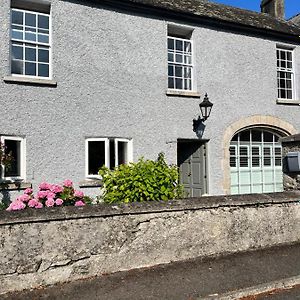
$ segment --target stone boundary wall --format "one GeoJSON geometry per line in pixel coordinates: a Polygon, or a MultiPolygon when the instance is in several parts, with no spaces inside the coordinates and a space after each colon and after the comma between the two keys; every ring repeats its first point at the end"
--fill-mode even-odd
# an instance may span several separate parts
{"type": "Polygon", "coordinates": [[[300,241],[300,192],[283,192],[285,193],[206,197],[171,201],[167,202],[139,203],[127,205],[99,205],[80,208],[70,207],[35,210],[30,209],[18,212],[0,212],[0,293],[31,288],[84,278],[96,275],[149,266],[192,258],[222,255],[283,244],[296,243],[300,241]]]}

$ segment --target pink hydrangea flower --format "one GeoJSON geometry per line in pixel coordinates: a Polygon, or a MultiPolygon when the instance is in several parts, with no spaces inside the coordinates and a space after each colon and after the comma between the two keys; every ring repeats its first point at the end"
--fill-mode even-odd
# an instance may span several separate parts
{"type": "Polygon", "coordinates": [[[48,193],[47,191],[39,191],[37,194],[37,198],[42,199],[47,197],[48,193]]]}
{"type": "Polygon", "coordinates": [[[26,205],[21,201],[20,200],[16,200],[12,202],[6,210],[9,211],[14,211],[21,210],[25,209],[26,205]]]}
{"type": "Polygon", "coordinates": [[[36,207],[38,204],[39,203],[38,200],[34,199],[32,199],[28,202],[28,206],[32,208],[36,207]]]}
{"type": "Polygon", "coordinates": [[[54,195],[56,194],[50,191],[47,191],[47,198],[49,199],[53,198],[51,199],[55,198],[56,195],[54,195]]]}
{"type": "Polygon", "coordinates": [[[24,192],[24,194],[31,195],[33,193],[33,189],[29,188],[27,188],[24,192]]]}
{"type": "Polygon", "coordinates": [[[55,204],[58,206],[61,206],[64,202],[62,199],[58,198],[55,200],[55,204]]]}
{"type": "Polygon", "coordinates": [[[37,209],[39,209],[43,208],[43,204],[41,202],[37,202],[36,206],[34,207],[37,209]]]}
{"type": "Polygon", "coordinates": [[[63,187],[59,186],[60,185],[53,184],[50,189],[51,191],[51,192],[55,193],[59,193],[63,192],[63,187]]]}
{"type": "Polygon", "coordinates": [[[63,182],[63,185],[66,187],[72,187],[73,186],[73,182],[71,180],[67,179],[63,182]]]}
{"type": "Polygon", "coordinates": [[[85,194],[81,191],[76,190],[74,193],[74,196],[80,198],[82,198],[84,195],[85,194]]]}
{"type": "Polygon", "coordinates": [[[39,189],[42,190],[49,190],[51,188],[51,184],[45,183],[47,182],[43,182],[39,185],[39,189]]]}
{"type": "Polygon", "coordinates": [[[26,194],[24,194],[20,196],[16,199],[23,202],[28,202],[30,200],[30,196],[26,194]]]}
{"type": "Polygon", "coordinates": [[[85,203],[83,201],[79,200],[80,201],[76,201],[75,204],[76,207],[80,207],[85,206],[85,203]]]}
{"type": "Polygon", "coordinates": [[[46,206],[49,207],[53,207],[55,204],[55,202],[53,198],[48,198],[45,203],[46,206]]]}

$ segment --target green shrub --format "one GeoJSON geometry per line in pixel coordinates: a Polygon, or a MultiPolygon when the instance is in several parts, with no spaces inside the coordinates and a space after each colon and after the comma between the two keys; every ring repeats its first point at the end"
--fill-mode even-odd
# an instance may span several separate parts
{"type": "Polygon", "coordinates": [[[137,163],[133,163],[126,165],[121,165],[112,170],[104,167],[99,170],[99,174],[102,175],[104,191],[103,198],[104,202],[109,203],[122,202],[126,203],[133,202],[168,200],[182,197],[183,193],[183,187],[178,182],[179,175],[177,166],[168,166],[164,158],[164,154],[160,153],[156,161],[140,159],[137,163]]]}

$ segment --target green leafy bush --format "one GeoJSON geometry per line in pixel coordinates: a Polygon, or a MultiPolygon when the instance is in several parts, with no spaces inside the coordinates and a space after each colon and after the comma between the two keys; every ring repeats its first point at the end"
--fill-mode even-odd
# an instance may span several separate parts
{"type": "Polygon", "coordinates": [[[112,170],[104,167],[99,170],[99,174],[102,176],[104,189],[103,200],[107,203],[123,202],[126,203],[133,202],[168,200],[170,199],[181,198],[183,194],[183,189],[182,185],[178,184],[179,175],[177,166],[168,166],[164,158],[164,154],[160,153],[156,161],[140,159],[137,163],[133,163],[126,165],[121,165],[112,170]]]}

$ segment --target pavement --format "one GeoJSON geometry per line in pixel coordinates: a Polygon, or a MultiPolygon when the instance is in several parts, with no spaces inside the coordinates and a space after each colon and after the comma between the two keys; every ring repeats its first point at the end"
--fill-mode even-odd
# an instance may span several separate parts
{"type": "Polygon", "coordinates": [[[56,300],[156,300],[187,300],[210,299],[243,299],[247,300],[258,299],[270,299],[258,297],[278,297],[273,299],[300,299],[300,290],[297,286],[300,282],[300,244],[295,244],[267,249],[213,258],[200,258],[147,268],[139,269],[111,274],[38,289],[0,296],[0,300],[43,300],[47,299],[56,300]],[[285,295],[291,298],[277,298],[285,295]]]}

